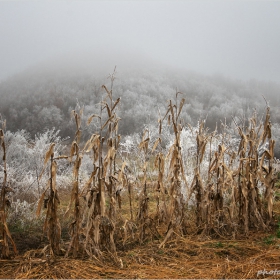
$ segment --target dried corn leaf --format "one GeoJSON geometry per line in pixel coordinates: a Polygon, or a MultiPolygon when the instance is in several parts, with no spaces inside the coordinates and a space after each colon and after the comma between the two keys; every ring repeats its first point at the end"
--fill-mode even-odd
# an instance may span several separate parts
{"type": "Polygon", "coordinates": [[[274,159],[274,154],[275,140],[271,139],[269,143],[269,153],[272,159],[273,157],[274,159]]]}
{"type": "Polygon", "coordinates": [[[47,163],[51,157],[54,153],[54,149],[55,143],[52,143],[50,146],[49,150],[46,152],[45,156],[44,165],[43,163],[43,168],[40,175],[39,176],[38,180],[40,181],[45,170],[47,163]]]}
{"type": "Polygon", "coordinates": [[[171,115],[168,115],[168,125],[172,124],[171,123],[171,115]]]}
{"type": "MultiPolygon", "coordinates": [[[[15,254],[19,253],[17,251],[16,245],[12,237],[7,224],[6,221],[6,215],[4,211],[0,211],[0,220],[2,223],[3,228],[2,229],[2,233],[5,232],[9,239],[12,244],[14,252],[15,254]]],[[[3,245],[7,248],[9,248],[8,245],[9,247],[8,243],[3,245]]],[[[4,239],[5,241],[5,236],[4,239]]]]}
{"type": "Polygon", "coordinates": [[[78,191],[78,182],[76,179],[73,183],[73,187],[72,188],[70,200],[67,208],[64,214],[64,216],[68,216],[67,215],[69,212],[72,204],[75,199],[76,196],[78,196],[77,189],[78,191]]]}
{"type": "Polygon", "coordinates": [[[107,110],[108,116],[110,119],[112,115],[111,112],[111,111],[107,103],[106,102],[105,106],[107,110]]]}
{"type": "Polygon", "coordinates": [[[184,105],[185,101],[185,100],[183,97],[182,99],[179,106],[179,110],[177,116],[177,121],[184,105]]]}
{"type": "Polygon", "coordinates": [[[42,206],[44,202],[44,198],[47,190],[48,190],[49,187],[48,186],[42,194],[39,200],[36,212],[36,215],[38,218],[41,212],[42,206]]]}
{"type": "Polygon", "coordinates": [[[52,184],[52,188],[55,192],[56,188],[56,178],[57,168],[57,164],[55,160],[53,162],[52,160],[51,168],[51,172],[52,184]]]}
{"type": "Polygon", "coordinates": [[[113,115],[108,119],[107,120],[103,125],[101,128],[102,131],[106,126],[107,126],[110,121],[112,121],[115,116],[116,115],[113,115]]]}
{"type": "Polygon", "coordinates": [[[147,152],[148,148],[148,145],[150,138],[146,138],[145,140],[141,142],[138,146],[139,150],[144,150],[144,152],[147,152]]]}
{"type": "Polygon", "coordinates": [[[60,155],[62,156],[55,157],[54,160],[64,159],[68,159],[69,157],[65,155],[60,155]]]}
{"type": "Polygon", "coordinates": [[[155,142],[153,147],[152,150],[152,154],[154,152],[157,147],[160,142],[161,144],[161,138],[158,138],[155,142]]]}
{"type": "Polygon", "coordinates": [[[92,122],[93,118],[97,117],[97,118],[101,119],[102,118],[98,115],[94,114],[90,116],[87,121],[87,125],[88,125],[92,122]]]}
{"type": "Polygon", "coordinates": [[[78,155],[79,149],[78,145],[76,141],[72,142],[72,143],[70,151],[69,161],[72,162],[72,160],[73,156],[78,155]]]}
{"type": "Polygon", "coordinates": [[[206,147],[207,142],[205,142],[207,141],[203,142],[199,149],[200,162],[201,164],[204,156],[204,155],[206,147]]]}
{"type": "Polygon", "coordinates": [[[74,178],[78,178],[79,169],[81,165],[82,157],[83,156],[79,156],[79,157],[75,162],[74,168],[73,171],[74,178]]]}
{"type": "MultiPolygon", "coordinates": [[[[163,122],[164,120],[170,111],[170,108],[168,106],[168,110],[167,110],[165,115],[162,120],[163,122]]],[[[171,101],[170,100],[170,102],[171,102],[171,101]]]]}
{"type": "Polygon", "coordinates": [[[121,169],[121,170],[118,175],[118,181],[122,182],[121,181],[121,180],[123,177],[124,171],[127,164],[125,163],[127,162],[123,162],[121,169]]]}
{"type": "Polygon", "coordinates": [[[94,166],[94,171],[92,172],[90,177],[85,184],[81,192],[81,194],[84,194],[84,192],[88,192],[91,186],[91,185],[94,181],[95,176],[98,170],[98,167],[94,166]]]}
{"type": "Polygon", "coordinates": [[[111,160],[115,157],[116,153],[116,151],[114,147],[111,147],[108,151],[106,157],[107,159],[111,160]]]}
{"type": "Polygon", "coordinates": [[[119,209],[121,209],[121,205],[122,199],[121,198],[120,191],[119,189],[116,193],[116,197],[118,204],[119,209]]]}
{"type": "Polygon", "coordinates": [[[102,85],[102,88],[105,89],[105,90],[107,93],[110,99],[112,99],[111,95],[111,91],[109,91],[105,85],[102,85]]]}
{"type": "Polygon", "coordinates": [[[76,142],[79,143],[80,143],[81,136],[81,132],[82,133],[80,129],[78,129],[75,134],[76,142]]]}
{"type": "Polygon", "coordinates": [[[76,123],[77,130],[78,128],[79,130],[81,123],[80,116],[74,111],[75,112],[74,115],[76,123]]]}
{"type": "Polygon", "coordinates": [[[83,151],[89,152],[89,151],[93,149],[94,146],[99,146],[100,140],[100,135],[93,134],[91,137],[86,143],[83,149],[83,151]]]}
{"type": "Polygon", "coordinates": [[[54,152],[55,143],[52,143],[49,148],[50,149],[46,152],[45,156],[44,165],[46,165],[46,164],[49,160],[51,157],[51,156],[54,152]]]}
{"type": "Polygon", "coordinates": [[[3,131],[6,130],[6,118],[3,122],[2,120],[2,127],[3,131]]]}
{"type": "Polygon", "coordinates": [[[120,101],[122,99],[119,97],[114,104],[111,110],[112,112],[120,101]]]}
{"type": "Polygon", "coordinates": [[[106,207],[105,200],[105,190],[104,181],[103,179],[99,179],[99,183],[100,197],[100,210],[101,216],[104,216],[105,214],[105,205],[106,207]]]}

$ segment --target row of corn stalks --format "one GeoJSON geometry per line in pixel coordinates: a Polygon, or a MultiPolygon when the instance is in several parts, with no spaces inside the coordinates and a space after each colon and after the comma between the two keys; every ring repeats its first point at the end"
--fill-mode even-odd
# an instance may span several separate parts
{"type": "MultiPolygon", "coordinates": [[[[46,208],[44,229],[50,244],[45,249],[55,256],[62,254],[61,245],[61,228],[59,218],[59,195],[56,185],[56,174],[59,161],[67,158],[73,165],[73,183],[68,208],[65,215],[72,215],[72,221],[69,226],[70,240],[68,248],[64,253],[66,257],[71,255],[75,257],[84,255],[101,260],[104,252],[109,253],[116,262],[120,261],[117,256],[117,248],[131,242],[144,242],[149,238],[160,240],[159,247],[163,247],[169,239],[179,236],[187,236],[193,229],[192,220],[194,221],[196,233],[211,236],[225,236],[235,238],[239,233],[247,234],[252,230],[265,230],[273,225],[273,196],[275,177],[273,166],[274,160],[274,142],[271,132],[270,113],[268,105],[264,121],[259,121],[255,112],[247,122],[239,124],[234,120],[239,137],[239,146],[230,145],[228,140],[231,136],[226,133],[208,132],[202,121],[197,128],[190,128],[196,139],[196,148],[191,165],[187,163],[182,151],[188,148],[182,146],[181,136],[184,124],[180,117],[185,102],[184,98],[178,100],[181,93],[177,91],[175,102],[169,101],[167,110],[163,117],[159,116],[159,138],[151,144],[149,130],[145,130],[139,148],[139,156],[142,160],[141,171],[133,177],[124,156],[119,153],[120,135],[118,135],[118,124],[120,119],[117,115],[117,109],[121,99],[113,100],[113,84],[115,77],[114,73],[111,77],[111,88],[103,87],[106,96],[100,104],[100,112],[91,116],[88,120],[88,125],[94,120],[100,128],[85,144],[81,143],[82,129],[81,125],[82,109],[72,111],[76,126],[76,131],[69,155],[55,156],[55,143],[50,143],[50,147],[45,156],[44,167],[39,178],[49,173],[49,182],[38,203],[37,213],[39,217],[44,204],[46,208]],[[92,154],[92,172],[86,183],[80,185],[80,167],[85,154],[92,154]],[[173,143],[167,151],[161,146],[161,129],[166,122],[174,134],[173,143]],[[123,214],[122,199],[128,201],[129,214],[123,214]],[[156,172],[156,176],[147,176],[150,168],[156,172]],[[267,148],[260,154],[260,149],[265,143],[267,148]],[[136,197],[135,190],[140,190],[140,194],[136,197]],[[187,174],[192,174],[191,180],[187,174]]],[[[3,259],[11,255],[9,249],[12,245],[15,255],[16,247],[8,228],[6,220],[7,216],[6,208],[7,200],[6,195],[10,190],[7,185],[6,158],[4,127],[0,131],[0,145],[4,154],[3,159],[4,181],[1,186],[0,209],[0,243],[3,259]]]]}

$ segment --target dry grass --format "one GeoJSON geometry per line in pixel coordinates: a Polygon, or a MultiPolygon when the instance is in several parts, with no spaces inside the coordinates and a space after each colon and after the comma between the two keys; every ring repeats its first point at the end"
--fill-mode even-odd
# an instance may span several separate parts
{"type": "MultiPolygon", "coordinates": [[[[167,242],[163,248],[159,249],[159,245],[160,241],[131,248],[127,247],[120,251],[118,256],[121,260],[120,264],[115,263],[110,254],[104,254],[102,263],[100,260],[76,259],[66,259],[62,257],[51,258],[43,257],[39,251],[32,251],[27,253],[20,259],[16,259],[12,261],[1,261],[0,272],[1,278],[36,279],[58,279],[66,278],[70,279],[109,278],[209,278],[233,278],[231,279],[257,278],[258,271],[266,269],[267,271],[278,269],[280,264],[279,257],[280,257],[279,244],[269,245],[264,245],[263,240],[265,236],[256,233],[251,235],[249,239],[245,240],[198,240],[196,236],[185,238],[179,237],[167,242]]],[[[265,278],[262,274],[259,278],[265,278]]]]}

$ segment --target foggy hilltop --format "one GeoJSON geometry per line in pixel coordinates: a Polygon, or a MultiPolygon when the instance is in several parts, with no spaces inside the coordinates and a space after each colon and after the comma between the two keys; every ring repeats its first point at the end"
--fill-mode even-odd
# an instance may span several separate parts
{"type": "MultiPolygon", "coordinates": [[[[139,60],[136,55],[127,54],[120,66],[116,66],[115,79],[112,87],[114,100],[121,97],[118,115],[121,119],[119,123],[119,131],[121,135],[127,135],[135,133],[141,133],[145,125],[149,123],[157,123],[159,112],[163,115],[166,110],[169,99],[174,100],[176,92],[179,91],[186,100],[182,116],[186,125],[190,124],[195,126],[199,120],[206,119],[206,126],[213,130],[225,122],[231,126],[233,118],[248,118],[256,108],[260,119],[266,111],[266,101],[271,108],[271,119],[276,131],[274,136],[278,137],[278,127],[280,123],[280,99],[279,95],[280,87],[277,83],[254,80],[241,80],[229,78],[217,74],[208,76],[185,70],[173,68],[154,61],[149,62],[147,58],[143,57],[139,60]]],[[[70,116],[72,111],[78,106],[84,108],[83,118],[84,122],[93,114],[99,114],[99,105],[106,93],[101,85],[106,85],[110,90],[111,84],[109,74],[113,73],[115,66],[110,63],[114,59],[108,54],[103,60],[101,56],[80,56],[73,59],[73,56],[67,56],[34,66],[1,82],[0,87],[0,111],[3,117],[7,122],[7,129],[13,131],[25,129],[33,137],[38,133],[54,128],[59,130],[62,137],[72,136],[75,130],[73,121],[70,116]]],[[[94,127],[88,127],[84,125],[83,137],[87,137],[94,132],[94,127]]]]}

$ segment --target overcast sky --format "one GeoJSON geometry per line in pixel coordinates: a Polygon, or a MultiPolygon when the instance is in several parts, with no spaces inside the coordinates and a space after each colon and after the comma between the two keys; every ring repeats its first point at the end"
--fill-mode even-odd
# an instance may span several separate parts
{"type": "Polygon", "coordinates": [[[72,57],[91,52],[101,57],[106,53],[111,53],[112,66],[119,63],[123,60],[127,60],[126,52],[135,53],[127,57],[140,57],[145,56],[149,59],[158,61],[168,65],[183,68],[205,74],[213,74],[217,73],[234,78],[248,79],[253,78],[280,82],[280,1],[181,1],[176,0],[166,1],[153,0],[147,1],[140,0],[120,1],[116,0],[106,1],[45,1],[0,1],[0,80],[10,76],[40,62],[65,55],[70,53],[72,57]]]}

